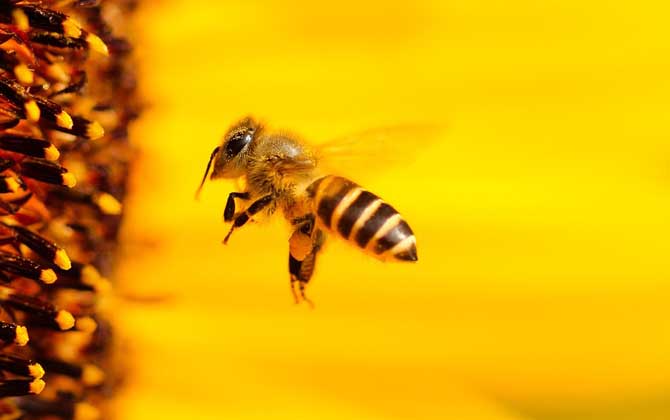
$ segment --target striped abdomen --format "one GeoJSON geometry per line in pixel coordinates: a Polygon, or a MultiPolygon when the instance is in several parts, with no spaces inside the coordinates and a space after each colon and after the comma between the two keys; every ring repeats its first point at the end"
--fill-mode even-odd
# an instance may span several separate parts
{"type": "Polygon", "coordinates": [[[415,236],[407,223],[393,207],[383,201],[377,196],[363,189],[358,185],[344,178],[336,176],[327,176],[314,182],[310,188],[313,195],[313,206],[318,224],[328,231],[333,232],[379,259],[386,260],[417,261],[417,256],[415,236]]]}

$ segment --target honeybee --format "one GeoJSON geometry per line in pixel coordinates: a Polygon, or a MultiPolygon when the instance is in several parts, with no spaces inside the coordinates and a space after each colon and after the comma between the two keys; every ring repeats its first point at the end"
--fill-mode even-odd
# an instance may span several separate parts
{"type": "Polygon", "coordinates": [[[253,118],[247,117],[232,126],[224,136],[222,144],[214,149],[210,157],[201,183],[196,193],[197,198],[212,168],[210,179],[240,179],[246,191],[231,192],[228,196],[224,212],[224,221],[232,224],[222,243],[227,243],[232,233],[246,224],[255,215],[264,212],[270,215],[279,209],[292,228],[289,244],[288,265],[291,291],[297,304],[302,299],[311,304],[304,291],[314,272],[317,256],[328,234],[336,235],[372,256],[383,261],[414,262],[418,260],[415,235],[409,225],[393,207],[372,193],[346,178],[324,172],[320,164],[321,154],[317,148],[309,146],[293,135],[268,130],[253,118]],[[236,199],[248,204],[237,212],[236,199]]]}

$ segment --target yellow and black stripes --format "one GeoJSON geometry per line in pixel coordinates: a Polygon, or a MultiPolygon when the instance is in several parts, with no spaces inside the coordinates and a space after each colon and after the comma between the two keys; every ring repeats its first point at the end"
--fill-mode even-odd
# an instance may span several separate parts
{"type": "Polygon", "coordinates": [[[415,236],[407,223],[395,209],[375,195],[365,190],[353,182],[339,176],[326,176],[315,181],[310,188],[313,199],[313,205],[318,224],[325,229],[336,234],[379,259],[384,260],[417,261],[417,256],[415,236]]]}

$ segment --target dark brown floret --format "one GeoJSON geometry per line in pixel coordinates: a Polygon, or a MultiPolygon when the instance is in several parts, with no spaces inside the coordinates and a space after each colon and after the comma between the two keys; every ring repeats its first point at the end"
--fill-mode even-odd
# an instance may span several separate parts
{"type": "Polygon", "coordinates": [[[48,48],[78,50],[82,50],[86,48],[86,42],[79,38],[73,38],[62,35],[61,34],[45,32],[40,32],[31,34],[30,39],[31,43],[40,44],[48,48]]]}
{"type": "Polygon", "coordinates": [[[0,397],[9,397],[22,396],[41,393],[46,383],[40,379],[32,379],[26,380],[22,379],[20,380],[14,380],[0,381],[0,397]]]}
{"type": "Polygon", "coordinates": [[[20,172],[22,176],[34,179],[48,184],[61,185],[72,187],[76,181],[73,176],[69,174],[65,168],[54,162],[43,159],[31,158],[26,158],[20,164],[20,172]]]}
{"type": "Polygon", "coordinates": [[[27,258],[12,253],[0,251],[0,271],[5,273],[24,277],[38,281],[42,281],[46,283],[53,283],[57,278],[55,272],[51,269],[41,265],[27,258]]]}
{"type": "Polygon", "coordinates": [[[24,345],[28,342],[28,337],[25,328],[14,323],[0,322],[0,340],[6,343],[15,343],[20,345],[24,345]]]}
{"type": "Polygon", "coordinates": [[[48,141],[42,139],[19,135],[8,134],[0,135],[0,149],[33,157],[54,160],[58,158],[58,153],[56,148],[48,141]]]}
{"type": "Polygon", "coordinates": [[[17,243],[22,244],[26,246],[41,257],[50,263],[56,265],[62,269],[67,270],[71,267],[71,263],[67,254],[63,249],[48,239],[29,229],[18,225],[10,225],[3,223],[1,224],[13,234],[17,243]]]}
{"type": "Polygon", "coordinates": [[[31,360],[9,355],[0,355],[0,371],[8,372],[15,375],[37,379],[42,378],[44,371],[40,364],[31,360]]]}

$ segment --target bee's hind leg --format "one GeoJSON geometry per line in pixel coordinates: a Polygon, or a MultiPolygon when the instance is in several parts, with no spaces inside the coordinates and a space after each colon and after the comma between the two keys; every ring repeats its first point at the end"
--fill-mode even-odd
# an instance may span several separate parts
{"type": "Polygon", "coordinates": [[[293,275],[290,275],[290,288],[295,304],[299,304],[300,302],[300,297],[298,293],[298,291],[296,291],[296,283],[299,283],[298,279],[293,275]]]}
{"type": "Polygon", "coordinates": [[[313,309],[315,306],[312,300],[307,297],[305,293],[305,289],[307,284],[307,282],[301,282],[303,281],[299,282],[299,289],[302,300],[305,302],[313,309]]]}
{"type": "Polygon", "coordinates": [[[228,233],[222,242],[226,245],[232,233],[235,229],[240,227],[247,223],[251,216],[256,214],[265,208],[274,201],[274,195],[267,195],[255,201],[243,212],[239,214],[234,218],[233,223],[228,233]]]}
{"type": "MultiPolygon", "coordinates": [[[[303,264],[307,261],[307,265],[313,264],[308,261],[310,255],[313,262],[315,259],[316,253],[310,253],[305,261],[298,261],[289,254],[289,262],[290,284],[291,290],[295,303],[298,304],[302,301],[308,303],[310,307],[314,308],[314,303],[306,296],[305,289],[311,278],[311,274],[307,277],[304,275],[309,273],[303,273],[303,264]],[[297,284],[297,291],[296,288],[296,282],[297,284]]],[[[313,272],[313,265],[312,270],[313,272]]]]}
{"type": "Polygon", "coordinates": [[[289,275],[291,278],[291,293],[296,304],[300,303],[301,300],[307,302],[313,309],[314,304],[307,296],[305,293],[305,289],[311,277],[310,273],[308,277],[304,275],[309,273],[303,273],[303,264],[307,259],[304,261],[297,261],[289,252],[288,261],[288,267],[289,275]],[[296,282],[298,286],[296,291],[296,282]]]}
{"type": "Polygon", "coordinates": [[[326,237],[320,229],[314,229],[313,217],[296,228],[289,241],[290,248],[289,255],[289,270],[291,286],[291,291],[297,304],[301,299],[313,307],[313,303],[306,295],[305,290],[314,272],[317,255],[321,248],[326,237]],[[295,283],[298,283],[298,290],[296,292],[295,283]]]}

